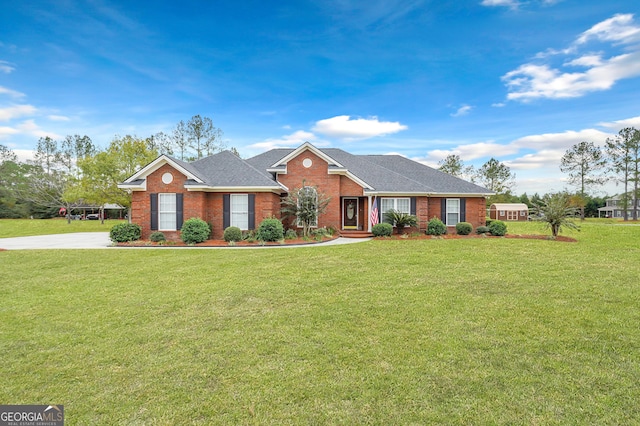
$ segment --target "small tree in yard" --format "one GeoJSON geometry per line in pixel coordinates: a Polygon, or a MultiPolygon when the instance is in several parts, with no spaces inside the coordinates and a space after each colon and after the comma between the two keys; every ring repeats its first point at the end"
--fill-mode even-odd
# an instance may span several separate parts
{"type": "Polygon", "coordinates": [[[281,202],[281,213],[284,218],[295,218],[299,226],[303,227],[303,237],[309,237],[312,227],[317,226],[319,216],[325,212],[331,198],[318,191],[317,187],[305,185],[304,180],[301,188],[292,190],[281,202]]]}
{"type": "Polygon", "coordinates": [[[580,210],[571,204],[571,199],[569,195],[565,193],[558,193],[546,196],[541,200],[537,202],[533,209],[537,221],[545,222],[545,228],[550,228],[554,238],[558,236],[563,227],[566,228],[579,230],[579,226],[573,222],[573,219],[580,210]]]}

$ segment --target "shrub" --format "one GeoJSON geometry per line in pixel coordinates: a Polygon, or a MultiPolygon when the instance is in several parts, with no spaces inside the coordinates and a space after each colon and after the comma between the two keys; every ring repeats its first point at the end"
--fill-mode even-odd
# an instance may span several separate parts
{"type": "Polygon", "coordinates": [[[210,233],[210,229],[208,224],[203,220],[199,218],[191,218],[185,221],[181,229],[181,239],[187,244],[194,244],[203,242],[209,238],[210,233]]]}
{"type": "Polygon", "coordinates": [[[470,223],[466,222],[460,222],[456,224],[456,233],[459,235],[468,235],[470,234],[472,230],[472,226],[470,223]]]}
{"type": "Polygon", "coordinates": [[[428,223],[426,233],[428,235],[433,235],[438,236],[446,234],[447,228],[446,230],[446,226],[441,220],[436,217],[433,217],[428,223]]]}
{"type": "Polygon", "coordinates": [[[226,242],[237,242],[242,240],[243,238],[242,232],[240,228],[233,226],[229,226],[224,230],[223,237],[226,242]]]}
{"type": "Polygon", "coordinates": [[[151,242],[162,242],[166,241],[166,237],[165,236],[162,232],[156,231],[152,233],[149,238],[151,242]]]}
{"type": "Polygon", "coordinates": [[[480,226],[476,228],[476,233],[479,234],[485,234],[491,231],[489,229],[487,226],[480,226]]]}
{"type": "Polygon", "coordinates": [[[257,231],[257,239],[261,241],[268,242],[278,241],[283,239],[284,233],[284,229],[282,224],[279,219],[273,218],[269,218],[263,220],[260,224],[257,231]]]}
{"type": "Polygon", "coordinates": [[[288,240],[297,239],[298,237],[296,230],[290,228],[288,229],[287,229],[285,233],[284,238],[288,240]]]}
{"type": "Polygon", "coordinates": [[[375,237],[380,237],[391,236],[391,235],[393,231],[393,227],[391,224],[387,223],[378,223],[372,227],[372,232],[375,237]]]}
{"type": "Polygon", "coordinates": [[[121,223],[112,227],[110,231],[110,239],[114,242],[127,242],[139,240],[141,236],[141,228],[139,225],[130,223],[121,223]]]}
{"type": "Polygon", "coordinates": [[[243,240],[248,242],[252,243],[256,241],[256,235],[254,230],[243,231],[243,240]]]}
{"type": "Polygon", "coordinates": [[[502,236],[506,235],[507,231],[507,227],[505,223],[502,221],[498,220],[494,220],[489,224],[488,228],[492,235],[497,236],[502,236]]]}
{"type": "Polygon", "coordinates": [[[414,227],[418,225],[418,221],[416,216],[398,211],[393,209],[388,211],[384,214],[385,218],[385,222],[387,222],[391,224],[398,229],[398,232],[402,232],[403,228],[408,227],[414,227]]]}

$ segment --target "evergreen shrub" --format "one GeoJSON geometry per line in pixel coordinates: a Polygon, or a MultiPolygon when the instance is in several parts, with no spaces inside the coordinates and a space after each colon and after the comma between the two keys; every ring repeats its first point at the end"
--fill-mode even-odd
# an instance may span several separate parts
{"type": "Polygon", "coordinates": [[[493,236],[502,236],[506,235],[507,231],[507,225],[502,221],[498,220],[494,220],[488,225],[489,231],[493,236]]]}
{"type": "Polygon", "coordinates": [[[278,241],[282,240],[284,235],[284,228],[281,222],[276,218],[267,218],[262,221],[259,226],[257,232],[257,239],[261,241],[267,242],[271,242],[278,241]]]}
{"type": "Polygon", "coordinates": [[[209,238],[210,234],[210,229],[209,224],[203,220],[199,218],[191,218],[185,221],[181,229],[181,240],[187,244],[193,244],[200,243],[205,241],[209,238]]]}
{"type": "Polygon", "coordinates": [[[431,235],[438,236],[446,234],[447,229],[445,224],[438,218],[434,216],[428,223],[426,233],[427,235],[431,235]]]}
{"type": "Polygon", "coordinates": [[[459,235],[469,235],[472,231],[472,226],[470,223],[466,222],[460,222],[456,224],[456,233],[459,235]]]}
{"type": "Polygon", "coordinates": [[[127,242],[139,240],[141,237],[141,228],[139,225],[130,223],[121,223],[113,226],[110,231],[110,239],[114,242],[127,242]]]}
{"type": "Polygon", "coordinates": [[[375,237],[382,237],[391,236],[393,231],[393,226],[389,223],[384,222],[386,223],[379,223],[373,226],[372,228],[372,232],[375,237]]]}
{"type": "Polygon", "coordinates": [[[243,238],[242,232],[240,228],[234,226],[230,226],[225,229],[223,233],[223,237],[226,242],[238,242],[242,240],[243,238]]]}
{"type": "Polygon", "coordinates": [[[166,241],[166,237],[165,236],[162,232],[156,231],[152,233],[151,234],[149,238],[151,242],[162,242],[166,241]]]}

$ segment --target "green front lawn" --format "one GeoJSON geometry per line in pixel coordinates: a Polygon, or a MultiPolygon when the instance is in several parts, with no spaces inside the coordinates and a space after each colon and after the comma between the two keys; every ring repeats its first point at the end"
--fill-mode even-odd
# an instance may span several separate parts
{"type": "Polygon", "coordinates": [[[0,219],[0,238],[41,235],[60,234],[80,232],[108,232],[114,224],[125,222],[121,220],[105,220],[103,225],[100,220],[75,220],[68,223],[66,219],[62,218],[54,219],[0,219]]]}
{"type": "MultiPolygon", "coordinates": [[[[572,233],[578,243],[508,239],[431,240],[381,240],[342,246],[265,249],[121,249],[0,252],[0,350],[2,354],[0,400],[4,404],[64,404],[67,424],[278,424],[634,424],[640,417],[640,297],[640,226],[588,222],[580,233],[572,233]]],[[[527,223],[510,226],[514,233],[540,229],[527,223]]]]}

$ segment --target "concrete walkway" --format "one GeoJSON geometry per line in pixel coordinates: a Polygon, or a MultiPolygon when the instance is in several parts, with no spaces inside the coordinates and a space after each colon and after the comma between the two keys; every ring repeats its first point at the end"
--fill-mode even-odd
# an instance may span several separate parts
{"type": "MultiPolygon", "coordinates": [[[[86,233],[76,233],[7,238],[0,238],[0,249],[13,250],[42,249],[95,249],[110,248],[115,249],[119,247],[113,247],[108,232],[88,232],[86,233]]],[[[346,238],[341,237],[324,243],[301,245],[263,246],[249,247],[264,249],[271,248],[316,247],[330,245],[346,244],[362,242],[370,240],[370,238],[346,238]]],[[[184,247],[187,248],[200,249],[204,248],[221,249],[247,249],[248,247],[230,247],[184,247]]],[[[151,247],[125,247],[125,249],[148,249],[151,247]]],[[[156,247],[163,249],[170,247],[156,247]]]]}

